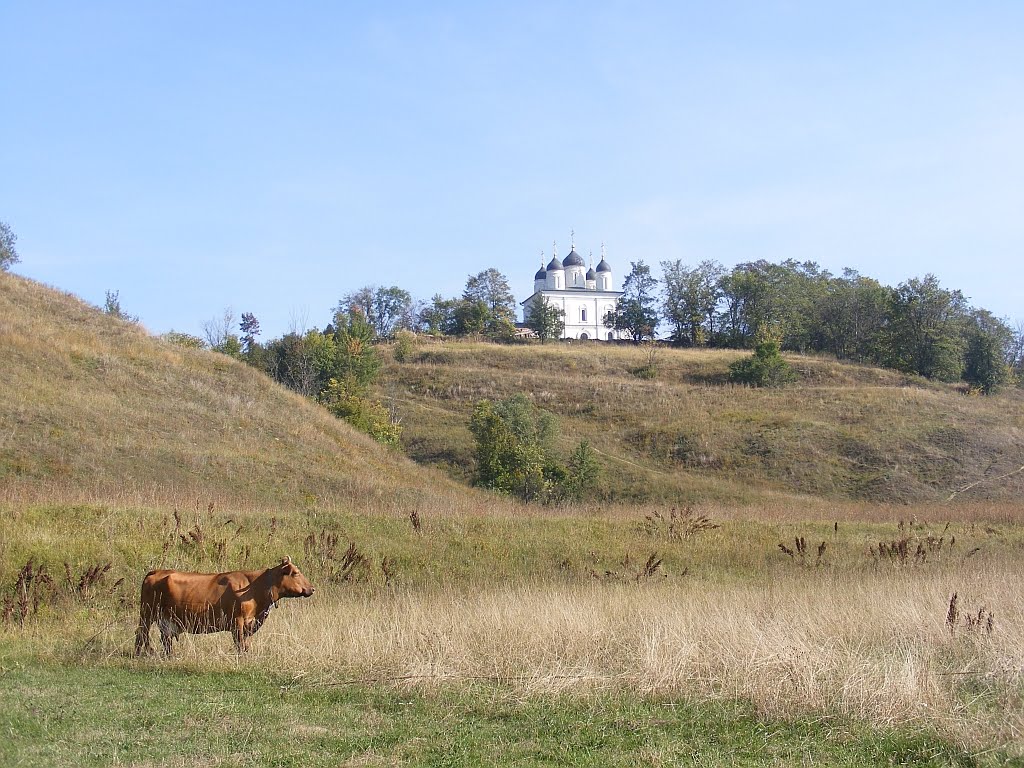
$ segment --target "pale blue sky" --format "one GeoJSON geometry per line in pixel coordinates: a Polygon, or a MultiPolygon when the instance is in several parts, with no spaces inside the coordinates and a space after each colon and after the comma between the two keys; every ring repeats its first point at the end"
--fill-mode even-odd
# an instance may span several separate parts
{"type": "Polygon", "coordinates": [[[340,296],[368,284],[399,285],[419,298],[460,293],[468,275],[493,266],[509,276],[518,301],[529,295],[541,252],[567,254],[571,228],[584,258],[604,241],[618,284],[633,261],[717,259],[727,266],[757,258],[814,260],[837,274],[846,265],[891,285],[928,272],[1011,322],[1024,317],[1024,3],[881,2],[279,3],[60,3],[0,1],[0,216],[17,232],[22,262],[14,270],[102,304],[106,288],[120,290],[122,304],[152,330],[194,332],[226,306],[258,315],[266,337],[279,335],[297,320],[322,327],[340,296]]]}

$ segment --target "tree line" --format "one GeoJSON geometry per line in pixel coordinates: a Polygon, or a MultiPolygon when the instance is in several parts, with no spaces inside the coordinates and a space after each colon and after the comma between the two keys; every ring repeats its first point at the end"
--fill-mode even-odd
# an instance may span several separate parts
{"type": "MultiPolygon", "coordinates": [[[[943,288],[934,275],[909,279],[893,288],[849,268],[835,276],[814,262],[756,260],[728,269],[712,259],[690,265],[678,260],[661,262],[662,278],[656,278],[644,260],[633,262],[623,284],[623,295],[603,321],[606,326],[628,333],[635,342],[657,338],[661,328],[668,342],[681,346],[753,349],[770,340],[783,351],[832,354],[839,360],[869,363],[941,381],[963,380],[983,394],[1011,383],[1024,384],[1024,321],[1013,327],[986,309],[972,306],[961,291],[943,288]]],[[[507,278],[494,268],[469,276],[462,296],[417,302],[402,287],[367,286],[344,296],[334,310],[334,322],[319,335],[332,340],[339,328],[350,327],[354,313],[366,327],[366,344],[393,338],[401,329],[453,337],[479,336],[502,342],[516,339],[516,303],[507,278]]],[[[258,340],[258,320],[247,312],[236,334],[233,315],[217,318],[204,326],[205,343],[216,350],[243,357],[305,395],[321,387],[332,365],[324,362],[323,343],[306,333],[293,332],[261,346],[258,340]]],[[[542,342],[560,338],[564,333],[564,316],[558,308],[539,300],[528,311],[524,322],[542,342]]],[[[19,261],[15,233],[0,221],[0,271],[19,261]]],[[[107,310],[123,317],[118,298],[116,291],[107,295],[107,310]]],[[[173,332],[169,336],[183,344],[204,341],[173,332]]]]}
{"type": "MultiPolygon", "coordinates": [[[[873,364],[944,382],[964,381],[981,393],[991,393],[1010,383],[1024,384],[1024,322],[1014,327],[984,308],[973,307],[960,291],[943,288],[934,274],[907,280],[892,288],[848,268],[836,276],[812,262],[744,262],[728,270],[713,260],[690,265],[677,260],[662,262],[660,280],[643,261],[633,262],[614,310],[603,319],[605,326],[626,332],[636,343],[660,337],[676,346],[765,350],[765,343],[789,352],[829,354],[840,360],[873,364]]],[[[232,314],[209,321],[197,343],[245,359],[296,391],[314,397],[331,380],[333,345],[353,343],[336,336],[354,333],[367,348],[407,331],[451,337],[480,337],[506,343],[516,338],[516,302],[505,275],[492,268],[468,277],[462,296],[417,302],[401,287],[367,286],[343,296],[334,309],[333,321],[322,330],[290,333],[261,345],[257,319],[246,312],[236,333],[232,314]]],[[[525,323],[541,341],[560,339],[564,332],[564,316],[550,303],[535,301],[525,323]]]]}
{"type": "Polygon", "coordinates": [[[763,260],[742,263],[728,270],[714,260],[691,265],[676,260],[661,262],[662,277],[659,281],[643,261],[633,262],[616,309],[605,318],[606,325],[628,332],[636,341],[654,337],[659,327],[666,329],[668,341],[679,346],[751,349],[771,338],[785,351],[830,354],[841,360],[869,363],[941,381],[962,380],[988,394],[1024,375],[1024,322],[1014,327],[985,309],[971,306],[960,290],[943,289],[935,275],[909,279],[893,288],[848,268],[836,276],[813,262],[784,261],[776,264],[763,260]]]}

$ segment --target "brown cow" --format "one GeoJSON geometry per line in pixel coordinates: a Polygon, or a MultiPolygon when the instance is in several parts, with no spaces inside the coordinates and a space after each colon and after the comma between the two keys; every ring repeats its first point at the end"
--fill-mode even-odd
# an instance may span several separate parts
{"type": "Polygon", "coordinates": [[[237,571],[214,574],[206,574],[167,570],[155,570],[147,574],[141,587],[140,617],[135,646],[136,655],[153,652],[150,643],[150,625],[155,622],[159,629],[165,654],[170,655],[173,641],[184,632],[195,634],[230,631],[239,652],[248,651],[250,637],[260,628],[275,605],[282,598],[311,596],[315,589],[289,558],[285,557],[280,565],[260,571],[237,571]]]}

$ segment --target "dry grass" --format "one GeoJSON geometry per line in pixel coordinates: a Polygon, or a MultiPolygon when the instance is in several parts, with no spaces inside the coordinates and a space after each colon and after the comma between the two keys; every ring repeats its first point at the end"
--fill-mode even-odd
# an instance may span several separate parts
{"type": "Polygon", "coordinates": [[[470,497],[441,474],[419,467],[395,452],[388,451],[313,404],[275,384],[251,368],[221,355],[173,346],[148,336],[142,328],[110,318],[79,300],[5,272],[0,275],[0,435],[0,500],[98,501],[160,505],[184,504],[200,495],[221,505],[322,505],[363,504],[385,497],[407,501],[442,499],[451,505],[470,497]]]}
{"type": "MultiPolygon", "coordinates": [[[[767,716],[781,718],[811,715],[848,716],[877,725],[926,724],[973,746],[1016,743],[1019,750],[1024,726],[1024,604],[1020,601],[1024,579],[1016,568],[994,567],[968,575],[887,573],[830,579],[784,578],[760,585],[709,586],[698,582],[626,584],[519,584],[480,590],[400,591],[386,595],[327,593],[306,604],[289,603],[262,630],[251,656],[239,661],[227,643],[205,637],[184,642],[172,666],[213,669],[251,666],[281,670],[312,686],[332,686],[348,680],[428,688],[478,679],[496,680],[530,695],[615,689],[645,695],[748,700],[767,716]],[[996,617],[991,634],[959,620],[953,633],[945,622],[950,593],[959,589],[961,605],[983,606],[996,617]],[[989,694],[970,697],[965,692],[980,686],[989,694]]],[[[110,634],[107,653],[127,642],[110,634]]]]}
{"type": "Polygon", "coordinates": [[[482,398],[503,398],[521,392],[559,416],[564,451],[586,438],[605,460],[605,495],[612,500],[718,500],[731,505],[758,503],[773,492],[903,503],[941,500],[964,488],[965,501],[1015,499],[1024,491],[1024,473],[1001,477],[1024,464],[1024,394],[1016,390],[991,398],[964,396],[957,387],[934,384],[881,369],[837,363],[827,359],[792,356],[790,360],[801,373],[800,383],[784,390],[759,390],[725,384],[729,363],[745,353],[725,350],[660,350],[656,380],[640,380],[629,371],[644,364],[644,349],[627,346],[584,345],[508,347],[479,343],[425,344],[404,363],[389,362],[380,394],[391,399],[403,419],[405,447],[417,460],[440,465],[463,480],[472,458],[472,441],[466,426],[473,403],[482,398]]]}

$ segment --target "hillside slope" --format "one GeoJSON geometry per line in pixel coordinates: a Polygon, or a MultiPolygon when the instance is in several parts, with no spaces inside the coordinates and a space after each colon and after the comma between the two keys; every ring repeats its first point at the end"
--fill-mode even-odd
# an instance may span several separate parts
{"type": "Polygon", "coordinates": [[[0,273],[0,498],[40,497],[53,500],[155,503],[220,500],[243,504],[354,507],[373,501],[376,508],[438,501],[449,507],[470,499],[474,495],[434,470],[421,467],[355,431],[320,408],[281,387],[244,364],[215,353],[185,349],[149,336],[142,328],[105,315],[74,297],[8,273],[0,273]]]}
{"type": "Polygon", "coordinates": [[[1015,500],[1024,492],[1024,471],[1008,475],[1024,466],[1024,393],[1015,389],[993,397],[967,396],[959,389],[872,367],[844,364],[829,359],[795,356],[788,357],[801,376],[798,384],[779,391],[732,386],[727,381],[729,363],[747,354],[739,351],[659,349],[655,354],[656,377],[650,381],[631,373],[648,362],[645,349],[597,344],[512,347],[478,343],[421,343],[403,362],[389,361],[380,394],[390,398],[403,420],[406,451],[419,461],[444,466],[453,476],[465,478],[472,463],[472,440],[467,427],[473,404],[481,398],[503,398],[522,391],[559,418],[563,454],[584,438],[604,456],[604,498],[640,500],[747,502],[774,492],[886,502],[943,501],[955,493],[960,500],[1015,500]]]}

